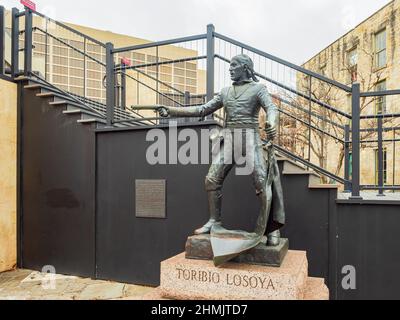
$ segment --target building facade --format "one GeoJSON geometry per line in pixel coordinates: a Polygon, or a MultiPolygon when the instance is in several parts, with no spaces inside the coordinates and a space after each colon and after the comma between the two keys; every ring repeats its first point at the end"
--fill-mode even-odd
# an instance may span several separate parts
{"type": "MultiPolygon", "coordinates": [[[[394,0],[313,57],[303,65],[303,67],[350,86],[355,82],[360,83],[362,92],[387,90],[400,88],[400,0],[394,0]]],[[[384,144],[384,185],[400,185],[400,146],[399,142],[388,140],[395,140],[400,138],[400,121],[390,115],[400,113],[400,96],[388,96],[377,98],[361,98],[361,115],[387,114],[383,121],[385,130],[383,138],[387,140],[384,144]]],[[[376,142],[369,142],[377,139],[377,133],[369,130],[377,127],[377,120],[362,120],[361,145],[361,185],[378,185],[378,147],[376,142]]],[[[340,110],[351,113],[351,95],[345,92],[329,86],[324,86],[316,81],[313,84],[313,95],[325,102],[340,110]]],[[[342,146],[330,139],[326,139],[322,148],[322,163],[329,171],[337,173],[343,176],[344,167],[342,146]]],[[[350,124],[348,119],[333,116],[329,113],[324,116],[343,125],[350,124]]],[[[308,91],[307,79],[297,79],[299,90],[308,91]]],[[[316,137],[311,141],[315,144],[321,143],[316,137]]],[[[311,158],[317,158],[316,154],[312,151],[311,158]]],[[[333,129],[323,128],[333,133],[333,129]]],[[[343,132],[339,136],[344,139],[343,132]]]]}

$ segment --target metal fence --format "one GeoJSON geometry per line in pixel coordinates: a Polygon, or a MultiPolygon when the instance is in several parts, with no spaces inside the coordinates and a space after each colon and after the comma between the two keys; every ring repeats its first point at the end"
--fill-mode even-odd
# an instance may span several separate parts
{"type": "MultiPolygon", "coordinates": [[[[348,86],[322,75],[303,68],[216,32],[213,25],[208,25],[206,33],[182,38],[148,43],[116,49],[112,43],[104,44],[66,25],[26,8],[22,13],[13,8],[12,17],[11,76],[15,78],[21,75],[38,77],[50,85],[99,111],[106,121],[108,126],[135,121],[135,125],[155,125],[169,122],[154,113],[155,107],[160,105],[184,107],[199,105],[211,100],[223,88],[230,85],[229,72],[230,61],[237,54],[247,54],[254,60],[256,75],[266,85],[279,109],[279,133],[275,146],[282,154],[320,173],[324,183],[339,182],[355,199],[360,198],[360,190],[378,190],[381,196],[388,190],[396,191],[400,189],[397,175],[399,163],[396,153],[399,140],[399,124],[400,112],[397,108],[400,90],[388,90],[376,92],[362,92],[358,83],[348,86]],[[360,173],[371,168],[371,161],[376,162],[374,166],[376,178],[373,184],[363,180],[360,173]],[[371,106],[379,106],[379,112],[371,112],[371,106]],[[67,72],[68,79],[62,77],[67,72]],[[373,150],[372,157],[368,150],[373,150]]],[[[0,8],[1,45],[4,49],[4,8],[0,8]]],[[[221,112],[212,118],[223,124],[225,115],[221,112]]],[[[4,75],[4,50],[1,52],[0,72],[4,75]]],[[[200,121],[205,119],[192,118],[178,121],[200,121]]]]}

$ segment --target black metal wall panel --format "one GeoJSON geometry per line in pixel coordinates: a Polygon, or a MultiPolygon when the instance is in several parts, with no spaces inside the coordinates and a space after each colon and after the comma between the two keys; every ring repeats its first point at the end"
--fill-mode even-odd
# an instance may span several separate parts
{"type": "MultiPolygon", "coordinates": [[[[150,166],[146,160],[146,151],[151,143],[146,141],[147,130],[97,132],[97,265],[98,277],[141,284],[159,285],[160,261],[184,251],[185,240],[192,234],[194,229],[200,226],[208,220],[207,197],[204,187],[204,182],[209,165],[164,165],[150,166]],[[167,179],[167,219],[135,218],[135,179],[167,179]]],[[[310,262],[310,275],[328,278],[328,260],[329,254],[328,237],[328,210],[330,190],[313,191],[308,188],[308,176],[300,175],[291,175],[283,178],[285,197],[287,205],[287,225],[283,234],[291,239],[291,249],[308,251],[310,262]]],[[[224,187],[223,212],[224,226],[233,229],[253,230],[259,210],[259,203],[255,193],[251,176],[236,176],[232,170],[224,187]]],[[[199,131],[202,127],[194,127],[199,131]]]]}
{"type": "MultiPolygon", "coordinates": [[[[187,237],[192,234],[194,229],[202,225],[208,220],[207,200],[204,184],[209,165],[162,165],[150,166],[146,160],[146,151],[151,143],[146,141],[147,130],[98,133],[97,151],[97,265],[98,277],[141,284],[159,285],[160,262],[183,251],[187,237]],[[166,179],[167,197],[167,219],[138,218],[135,215],[135,179],[166,179]]],[[[232,177],[225,189],[224,208],[224,220],[228,226],[250,229],[255,222],[258,203],[249,177],[232,177]],[[232,181],[236,180],[237,184],[233,186],[232,181]]],[[[202,128],[197,126],[197,132],[202,128]]]]}
{"type": "Polygon", "coordinates": [[[338,204],[338,298],[347,300],[356,299],[400,299],[400,291],[399,293],[400,281],[399,273],[400,267],[400,255],[399,242],[397,237],[400,233],[400,205],[374,205],[366,204],[360,205],[338,204]],[[356,273],[356,289],[344,290],[341,284],[343,278],[342,269],[346,266],[351,266],[355,267],[356,273]]]}
{"type": "Polygon", "coordinates": [[[329,214],[333,190],[325,189],[309,189],[308,175],[283,175],[282,181],[284,188],[285,203],[287,216],[287,224],[282,231],[284,236],[290,239],[290,250],[297,250],[306,251],[309,262],[309,275],[313,277],[325,278],[327,286],[329,283],[329,214]]]}
{"type": "Polygon", "coordinates": [[[95,157],[95,135],[91,127],[76,123],[78,116],[66,115],[62,113],[63,107],[49,106],[47,100],[35,96],[36,92],[29,90],[20,90],[21,97],[20,102],[21,123],[20,148],[21,152],[20,157],[20,246],[22,251],[19,263],[22,267],[31,269],[40,270],[46,265],[50,265],[56,268],[57,273],[85,276],[94,276],[95,260],[95,192],[95,157]]]}

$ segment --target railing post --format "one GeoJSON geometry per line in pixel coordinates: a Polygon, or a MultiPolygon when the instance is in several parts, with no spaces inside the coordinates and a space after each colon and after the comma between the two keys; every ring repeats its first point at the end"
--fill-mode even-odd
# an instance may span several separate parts
{"type": "Polygon", "coordinates": [[[378,196],[384,196],[384,189],[383,191],[384,183],[384,172],[383,141],[383,120],[380,116],[378,119],[378,182],[379,192],[378,196]]]}
{"type": "Polygon", "coordinates": [[[32,52],[33,38],[32,34],[33,34],[32,30],[33,24],[33,17],[31,9],[25,8],[25,30],[24,51],[24,74],[25,76],[29,76],[31,74],[32,70],[32,52]]]}
{"type": "Polygon", "coordinates": [[[12,11],[12,38],[11,59],[11,74],[13,78],[17,77],[19,73],[19,19],[18,17],[19,11],[17,8],[13,8],[12,11]]]}
{"type": "Polygon", "coordinates": [[[345,168],[344,169],[344,177],[348,182],[345,183],[344,187],[344,191],[345,193],[349,193],[351,192],[350,171],[350,125],[345,125],[345,133],[344,154],[344,160],[345,158],[344,164],[345,168]]]}
{"type": "MultiPolygon", "coordinates": [[[[215,40],[214,36],[215,28],[213,24],[209,24],[207,27],[207,102],[211,101],[214,97],[214,93],[215,85],[214,81],[215,73],[215,40]]],[[[211,118],[212,120],[212,115],[211,118]]]]}
{"type": "MultiPolygon", "coordinates": [[[[84,38],[84,42],[83,44],[84,48],[83,65],[83,95],[86,99],[87,93],[87,60],[86,56],[87,52],[87,40],[88,39],[84,38]]],[[[47,33],[46,35],[46,50],[47,48],[47,33]]],[[[46,33],[47,31],[47,19],[46,21],[46,33]]],[[[46,59],[47,57],[47,52],[46,54],[46,59]]],[[[47,67],[47,62],[46,65],[47,67]]]]}
{"type": "Polygon", "coordinates": [[[126,68],[125,64],[122,64],[121,77],[121,107],[124,111],[126,108],[126,68]]]}
{"type": "Polygon", "coordinates": [[[309,92],[308,90],[309,97],[308,95],[309,101],[309,105],[308,122],[309,126],[308,131],[308,161],[311,162],[311,145],[312,131],[311,127],[312,123],[312,78],[313,77],[309,76],[309,92]]]}
{"type": "Polygon", "coordinates": [[[107,43],[106,46],[106,98],[107,110],[106,114],[107,120],[107,126],[112,126],[114,119],[115,97],[115,75],[114,77],[115,69],[115,65],[113,57],[113,51],[114,47],[112,43],[107,43]]]}
{"type": "MultiPolygon", "coordinates": [[[[118,77],[118,73],[116,71],[114,74],[115,96],[115,108],[120,108],[120,85],[118,77]]],[[[116,65],[116,67],[119,67],[119,65],[116,65]]]]}
{"type": "MultiPolygon", "coordinates": [[[[183,103],[185,107],[189,106],[190,104],[190,92],[186,91],[184,93],[184,103],[183,103]]],[[[185,122],[191,122],[193,118],[187,118],[186,117],[185,122]]]]}
{"type": "Polygon", "coordinates": [[[2,6],[0,6],[0,73],[2,76],[5,72],[5,8],[2,6]]]}
{"type": "Polygon", "coordinates": [[[355,82],[352,86],[352,148],[352,194],[351,199],[363,199],[360,195],[360,84],[355,82]]]}

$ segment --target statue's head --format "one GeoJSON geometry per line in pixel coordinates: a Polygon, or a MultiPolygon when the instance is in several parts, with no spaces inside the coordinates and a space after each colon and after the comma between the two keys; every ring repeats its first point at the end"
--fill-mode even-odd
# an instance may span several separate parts
{"type": "Polygon", "coordinates": [[[237,82],[248,80],[252,79],[253,80],[257,82],[260,81],[256,78],[254,70],[254,64],[251,58],[245,54],[241,54],[232,58],[229,71],[230,71],[232,81],[237,82]]]}

